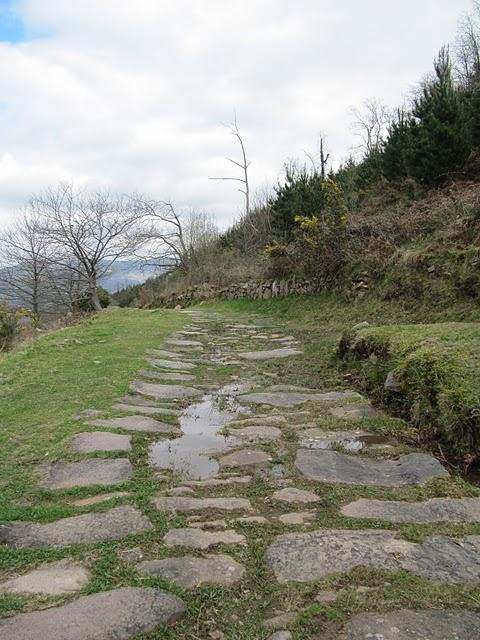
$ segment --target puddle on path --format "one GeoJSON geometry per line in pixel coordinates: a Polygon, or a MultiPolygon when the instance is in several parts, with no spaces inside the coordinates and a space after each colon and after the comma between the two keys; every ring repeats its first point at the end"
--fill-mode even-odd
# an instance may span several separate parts
{"type": "Polygon", "coordinates": [[[213,394],[206,395],[197,403],[190,405],[179,418],[179,424],[183,435],[173,440],[166,440],[154,443],[150,448],[149,457],[150,464],[160,469],[167,469],[177,472],[190,479],[204,479],[216,475],[219,469],[219,465],[209,454],[220,452],[234,446],[241,444],[239,439],[222,435],[218,433],[229,423],[238,417],[239,412],[246,412],[236,401],[236,395],[250,389],[252,385],[232,384],[227,384],[213,394]]]}

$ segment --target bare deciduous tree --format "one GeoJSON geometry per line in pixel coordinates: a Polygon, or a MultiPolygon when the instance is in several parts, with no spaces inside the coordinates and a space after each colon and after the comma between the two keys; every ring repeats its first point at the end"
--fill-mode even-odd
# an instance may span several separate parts
{"type": "Polygon", "coordinates": [[[456,69],[458,78],[463,85],[467,87],[478,87],[480,84],[480,0],[473,0],[473,8],[471,13],[465,15],[460,22],[457,36],[455,46],[457,62],[456,69]]]}
{"type": "Polygon", "coordinates": [[[305,153],[309,159],[312,165],[312,169],[315,173],[320,174],[322,180],[325,180],[328,164],[330,157],[330,153],[325,151],[325,141],[324,136],[321,134],[319,135],[318,150],[316,153],[310,153],[305,151],[305,153]]]}
{"type": "Polygon", "coordinates": [[[363,103],[362,108],[353,107],[349,110],[354,118],[352,125],[352,129],[356,137],[361,141],[355,148],[356,151],[361,153],[366,157],[372,153],[379,150],[391,118],[390,112],[386,105],[376,98],[369,98],[363,103]]]}
{"type": "Polygon", "coordinates": [[[145,213],[142,199],[137,196],[113,196],[107,192],[91,194],[76,190],[71,184],[62,184],[55,189],[49,189],[44,194],[33,197],[31,205],[42,222],[42,234],[55,251],[55,265],[59,268],[76,273],[78,277],[85,279],[87,290],[93,306],[97,310],[101,309],[97,287],[99,278],[107,274],[112,265],[120,258],[131,256],[145,240],[139,232],[139,225],[145,213]]]}
{"type": "Polygon", "coordinates": [[[216,177],[210,178],[211,180],[226,181],[233,181],[241,183],[242,186],[237,190],[245,196],[245,214],[248,215],[250,211],[250,189],[248,171],[251,163],[247,158],[246,150],[244,141],[241,135],[237,123],[236,115],[233,123],[228,127],[230,132],[237,140],[241,150],[241,160],[237,161],[231,158],[227,158],[229,162],[241,169],[243,174],[243,178],[233,177],[216,177]]]}
{"type": "Polygon", "coordinates": [[[4,289],[9,299],[19,304],[26,305],[31,308],[33,317],[37,322],[40,318],[41,306],[45,301],[50,279],[49,268],[51,257],[51,248],[41,228],[41,221],[35,213],[28,209],[23,212],[12,228],[3,233],[0,239],[0,283],[4,289]]]}

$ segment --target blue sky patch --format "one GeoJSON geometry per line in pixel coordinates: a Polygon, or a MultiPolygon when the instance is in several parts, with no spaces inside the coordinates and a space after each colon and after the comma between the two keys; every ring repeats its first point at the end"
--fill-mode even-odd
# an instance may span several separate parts
{"type": "Polygon", "coordinates": [[[8,42],[15,43],[23,40],[25,36],[23,23],[20,17],[15,10],[14,3],[10,0],[0,0],[0,42],[8,42]]]}

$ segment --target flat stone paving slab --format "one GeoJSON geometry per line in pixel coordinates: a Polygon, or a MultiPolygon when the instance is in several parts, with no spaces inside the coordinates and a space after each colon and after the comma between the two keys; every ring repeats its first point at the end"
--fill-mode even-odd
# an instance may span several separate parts
{"type": "Polygon", "coordinates": [[[202,558],[190,556],[163,559],[143,562],[137,566],[138,571],[143,575],[159,576],[184,588],[190,589],[199,587],[205,584],[228,587],[240,581],[245,573],[245,567],[227,555],[208,555],[202,558]]]}
{"type": "Polygon", "coordinates": [[[181,415],[181,411],[173,409],[151,406],[146,405],[140,406],[141,405],[136,406],[131,404],[125,403],[118,403],[113,405],[113,410],[122,412],[131,413],[135,413],[147,415],[164,415],[177,416],[181,415]]]}
{"type": "Polygon", "coordinates": [[[239,402],[251,404],[264,404],[279,407],[291,407],[309,402],[323,402],[334,401],[352,398],[361,398],[362,396],[356,392],[352,391],[317,393],[312,391],[312,393],[298,392],[260,392],[238,395],[239,402]]]}
{"type": "Polygon", "coordinates": [[[305,504],[319,502],[321,497],[312,492],[292,487],[287,487],[277,491],[272,496],[273,499],[292,504],[305,504]]]}
{"type": "Polygon", "coordinates": [[[175,547],[177,546],[204,550],[209,548],[218,544],[234,544],[245,545],[246,541],[245,537],[233,530],[213,531],[205,531],[201,529],[193,528],[177,528],[169,531],[164,537],[164,542],[167,547],[175,547]]]}
{"type": "Polygon", "coordinates": [[[17,593],[42,594],[55,596],[65,594],[74,593],[84,588],[88,583],[90,579],[90,572],[82,565],[69,559],[64,559],[59,561],[41,565],[37,568],[27,573],[9,580],[0,584],[0,593],[17,593]]]}
{"type": "Polygon", "coordinates": [[[155,366],[167,369],[182,370],[192,370],[197,366],[194,364],[189,362],[179,361],[174,361],[163,359],[149,359],[149,362],[155,366]]]}
{"type": "Polygon", "coordinates": [[[69,447],[74,451],[82,453],[88,453],[96,451],[131,451],[131,440],[130,436],[117,434],[106,432],[94,431],[96,432],[83,432],[74,436],[70,442],[69,447]]]}
{"type": "Polygon", "coordinates": [[[102,513],[92,513],[60,519],[54,522],[44,524],[31,522],[17,521],[0,523],[0,543],[20,548],[60,548],[74,544],[95,543],[110,540],[117,540],[130,535],[150,530],[154,527],[149,520],[137,509],[131,506],[120,506],[102,513]]]}
{"type": "Polygon", "coordinates": [[[282,358],[290,357],[303,354],[304,351],[288,347],[261,351],[244,352],[237,354],[242,358],[248,360],[264,360],[282,358]]]}
{"type": "Polygon", "coordinates": [[[193,397],[197,397],[204,394],[201,390],[192,387],[177,385],[166,385],[136,381],[130,384],[130,390],[136,393],[158,399],[175,400],[193,397]]]}
{"type": "Polygon", "coordinates": [[[196,379],[194,375],[178,372],[165,372],[157,370],[140,370],[137,375],[146,378],[151,379],[171,381],[191,381],[196,379]]]}
{"type": "Polygon", "coordinates": [[[276,427],[270,426],[248,426],[250,427],[236,428],[231,428],[229,431],[230,435],[245,441],[254,442],[272,442],[281,439],[282,435],[282,431],[276,427]]]}
{"type": "Polygon", "coordinates": [[[96,458],[77,462],[60,462],[49,465],[45,465],[42,470],[42,479],[40,483],[40,487],[47,490],[59,490],[94,485],[108,486],[125,482],[131,479],[133,475],[133,468],[129,460],[125,459],[104,459],[96,458]]]}
{"type": "Polygon", "coordinates": [[[379,416],[381,413],[369,404],[365,403],[351,403],[343,406],[330,408],[329,410],[332,415],[340,419],[349,420],[361,420],[367,418],[374,418],[379,416]]]}
{"type": "Polygon", "coordinates": [[[238,484],[245,485],[250,483],[253,477],[249,476],[232,476],[225,478],[211,478],[204,480],[197,480],[183,481],[183,485],[190,487],[209,488],[209,487],[226,486],[238,484]]]}
{"type": "Polygon", "coordinates": [[[331,530],[325,529],[303,534],[287,534],[278,536],[268,548],[266,554],[267,563],[274,572],[278,582],[285,583],[289,581],[310,582],[319,580],[335,572],[346,573],[359,566],[390,570],[406,570],[434,581],[452,584],[474,582],[480,580],[480,536],[467,536],[461,539],[436,536],[427,538],[421,543],[412,543],[396,537],[396,532],[381,530],[331,530]]]}
{"type": "Polygon", "coordinates": [[[130,494],[127,492],[111,492],[88,497],[82,498],[72,501],[72,505],[79,507],[89,506],[105,502],[114,499],[128,497],[130,494]]]}
{"type": "Polygon", "coordinates": [[[297,453],[295,465],[302,475],[312,480],[329,483],[339,483],[359,485],[394,487],[416,484],[422,484],[439,477],[448,477],[448,473],[442,466],[439,461],[430,455],[418,453],[405,455],[395,460],[378,460],[364,456],[357,456],[344,454],[329,450],[322,450],[300,449],[297,453]]]}
{"type": "Polygon", "coordinates": [[[344,629],[345,640],[473,640],[480,637],[480,614],[465,610],[403,610],[383,614],[367,613],[357,615],[353,617],[344,629]]]}
{"type": "Polygon", "coordinates": [[[342,515],[354,518],[362,518],[380,520],[397,523],[411,522],[416,523],[451,522],[480,522],[480,498],[435,498],[421,502],[389,501],[361,499],[343,506],[341,510],[342,515]]]}
{"type": "Polygon", "coordinates": [[[162,496],[154,498],[153,503],[156,508],[161,511],[174,511],[183,512],[213,510],[227,511],[244,510],[249,510],[252,508],[249,500],[244,498],[203,498],[181,497],[165,497],[162,496]]]}
{"type": "Polygon", "coordinates": [[[266,453],[260,450],[248,449],[242,449],[223,456],[218,461],[221,468],[230,467],[261,466],[266,465],[272,458],[266,453]]]}
{"type": "Polygon", "coordinates": [[[62,606],[50,608],[40,611],[18,615],[0,621],[0,637],[5,640],[127,640],[135,635],[152,631],[161,624],[172,624],[181,618],[185,611],[184,602],[176,596],[160,589],[148,588],[123,588],[86,596],[62,606]]]}
{"type": "Polygon", "coordinates": [[[181,347],[186,347],[198,350],[203,349],[203,346],[201,342],[193,340],[183,339],[171,338],[164,341],[168,344],[173,346],[183,348],[181,347]]]}
{"type": "Polygon", "coordinates": [[[91,422],[92,426],[107,427],[136,432],[145,432],[162,434],[167,435],[181,435],[180,429],[173,425],[156,420],[156,419],[140,415],[133,415],[124,417],[96,420],[91,422]]]}

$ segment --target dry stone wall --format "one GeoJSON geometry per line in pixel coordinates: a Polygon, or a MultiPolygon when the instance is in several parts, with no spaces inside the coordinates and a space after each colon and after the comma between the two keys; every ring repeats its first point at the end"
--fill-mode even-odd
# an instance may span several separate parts
{"type": "Polygon", "coordinates": [[[319,289],[318,283],[304,279],[292,279],[288,280],[250,281],[242,283],[235,283],[223,288],[217,288],[210,285],[202,285],[186,288],[180,291],[157,297],[156,302],[158,306],[173,307],[179,305],[183,307],[210,299],[240,299],[244,298],[258,300],[263,300],[290,295],[306,295],[316,293],[319,289]]]}

